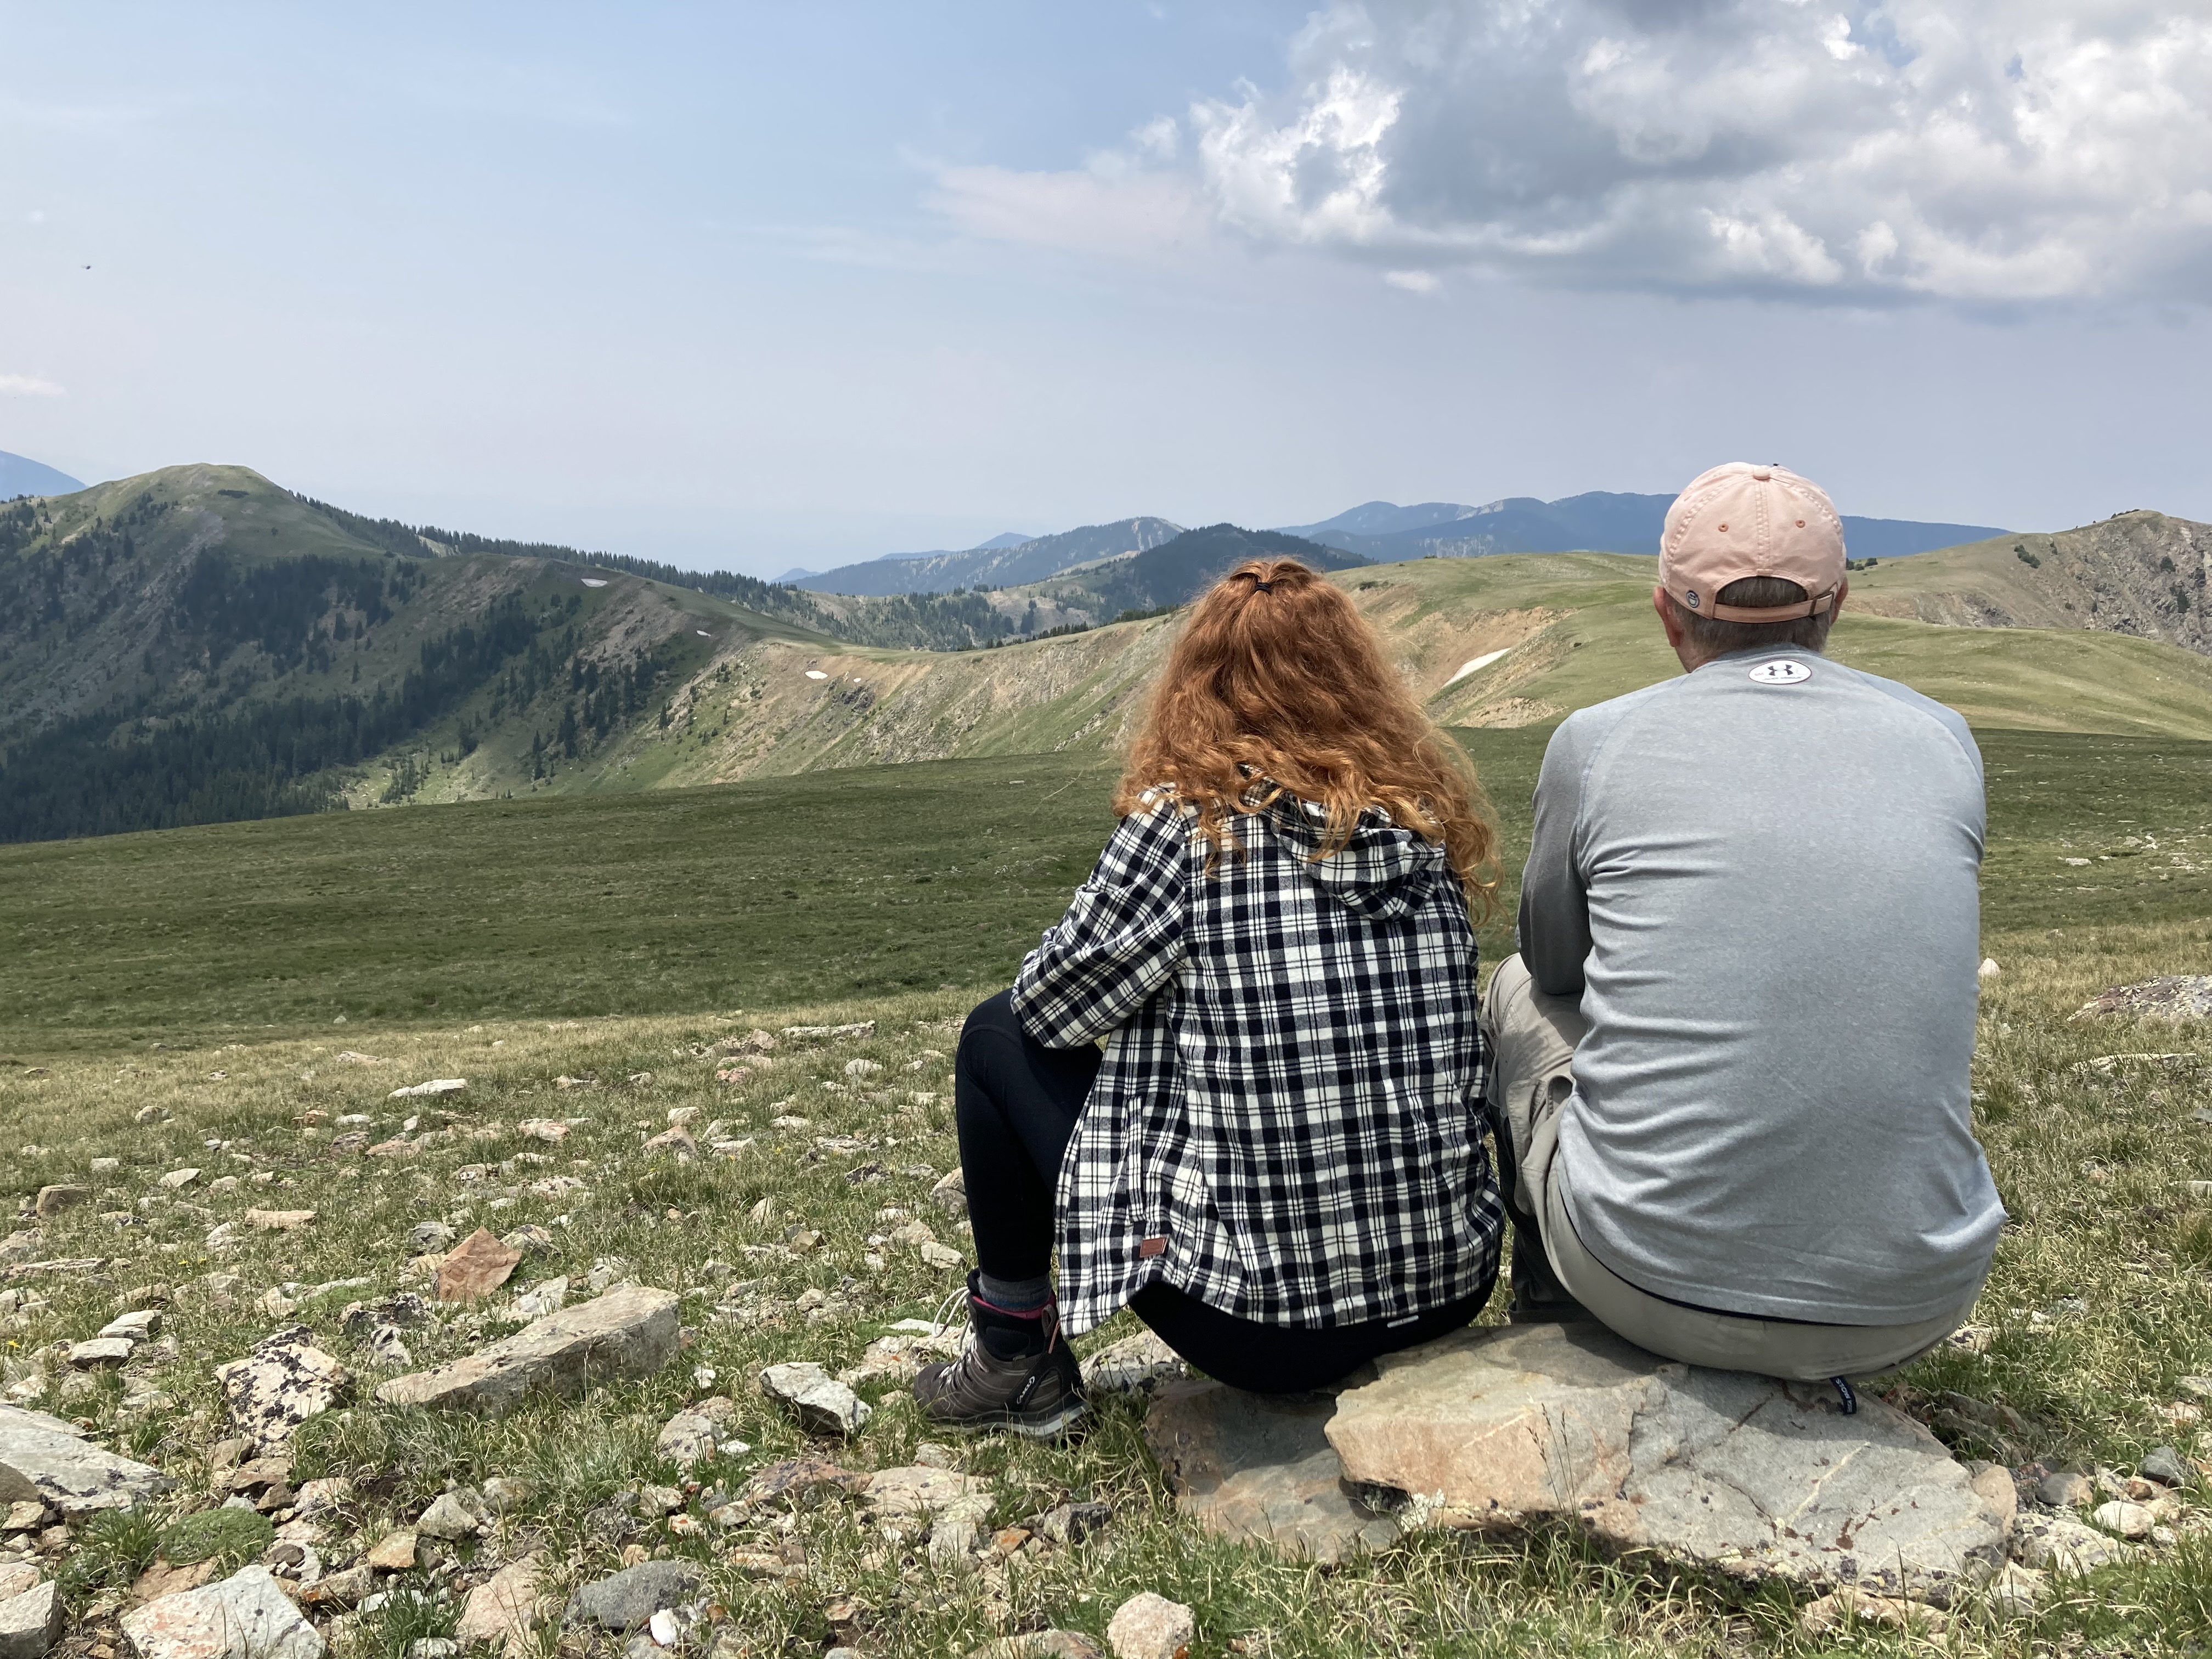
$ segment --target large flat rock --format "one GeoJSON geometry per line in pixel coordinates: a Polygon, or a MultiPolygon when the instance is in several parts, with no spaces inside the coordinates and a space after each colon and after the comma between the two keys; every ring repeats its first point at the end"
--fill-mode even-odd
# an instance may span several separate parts
{"type": "Polygon", "coordinates": [[[1643,1352],[1593,1323],[1468,1330],[1377,1361],[1378,1378],[1341,1395],[1326,1431],[1349,1480],[1409,1493],[1416,1510],[1444,1525],[1510,1530],[1543,1522],[1572,1524],[1607,1547],[1707,1565],[1736,1577],[1945,1601],[1954,1586],[1986,1580],[2005,1560],[2005,1520],[1972,1486],[1968,1474],[1923,1427],[1871,1397],[1846,1416],[1831,1388],[1682,1365],[1643,1352]]]}
{"type": "Polygon", "coordinates": [[[2125,986],[2110,988],[2078,1011],[2073,1018],[2113,1016],[2179,1021],[2212,1017],[2212,975],[2170,975],[2125,986]]]}
{"type": "Polygon", "coordinates": [[[121,1620],[124,1635],[138,1659],[322,1659],[326,1644],[265,1568],[249,1565],[227,1579],[194,1590],[166,1595],[126,1613],[121,1620]]]}
{"type": "Polygon", "coordinates": [[[100,1510],[125,1508],[158,1494],[170,1484],[161,1472],[88,1443],[74,1425],[45,1413],[0,1404],[0,1506],[32,1499],[51,1505],[69,1518],[100,1510]]]}
{"type": "Polygon", "coordinates": [[[1327,1394],[1287,1396],[1252,1395],[1209,1381],[1182,1380],[1160,1384],[1145,1424],[1145,1438],[1176,1492],[1180,1510],[1217,1534],[1268,1544],[1284,1554],[1334,1563],[1348,1553],[1384,1547],[1399,1535],[1396,1521],[1359,1506],[1343,1486],[1340,1460],[1324,1432],[1337,1401],[1327,1394]]]}
{"type": "Polygon", "coordinates": [[[393,1378],[379,1386],[375,1396],[383,1403],[472,1410],[495,1414],[511,1408],[531,1389],[544,1389],[563,1394],[580,1393],[595,1382],[655,1371],[674,1357],[678,1341],[678,1296],[665,1291],[624,1284],[588,1302],[557,1311],[477,1353],[421,1372],[393,1378]]]}

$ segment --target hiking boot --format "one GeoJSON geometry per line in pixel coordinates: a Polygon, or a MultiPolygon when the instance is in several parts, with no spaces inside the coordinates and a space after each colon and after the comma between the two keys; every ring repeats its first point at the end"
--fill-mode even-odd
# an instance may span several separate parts
{"type": "Polygon", "coordinates": [[[970,1276],[969,1339],[959,1358],[926,1366],[913,1386],[926,1420],[934,1427],[977,1431],[1004,1427],[1029,1438],[1048,1439],[1066,1432],[1080,1420],[1085,1409],[1079,1367],[1060,1331],[1056,1308],[1048,1304],[1040,1314],[1028,1316],[1009,1314],[977,1298],[970,1276]]]}

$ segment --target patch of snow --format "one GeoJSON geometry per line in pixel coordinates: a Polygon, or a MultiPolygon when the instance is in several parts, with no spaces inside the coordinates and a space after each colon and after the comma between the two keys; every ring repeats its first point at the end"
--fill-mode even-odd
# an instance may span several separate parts
{"type": "Polygon", "coordinates": [[[830,678],[828,674],[822,671],[810,669],[805,672],[805,677],[811,680],[820,681],[825,681],[830,678]]]}
{"type": "Polygon", "coordinates": [[[1507,655],[1512,647],[1505,647],[1472,659],[1462,665],[1445,684],[1446,688],[1507,655]]]}
{"type": "Polygon", "coordinates": [[[601,588],[609,585],[605,579],[580,578],[583,586],[592,588],[601,588]]]}

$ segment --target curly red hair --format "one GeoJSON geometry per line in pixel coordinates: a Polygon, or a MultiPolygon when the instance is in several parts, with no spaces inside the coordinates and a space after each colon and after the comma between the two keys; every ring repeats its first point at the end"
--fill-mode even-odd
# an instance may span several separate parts
{"type": "Polygon", "coordinates": [[[1382,807],[1396,823],[1442,847],[1478,915],[1494,907],[1496,836],[1472,765],[1462,750],[1430,720],[1389,664],[1381,640],[1342,592],[1294,559],[1261,559],[1242,564],[1196,601],[1158,679],[1114,799],[1118,814],[1142,811],[1146,793],[1165,787],[1197,813],[1199,830],[1215,850],[1235,843],[1227,832],[1231,815],[1264,812],[1285,794],[1323,808],[1328,823],[1320,857],[1344,848],[1364,810],[1382,807]]]}

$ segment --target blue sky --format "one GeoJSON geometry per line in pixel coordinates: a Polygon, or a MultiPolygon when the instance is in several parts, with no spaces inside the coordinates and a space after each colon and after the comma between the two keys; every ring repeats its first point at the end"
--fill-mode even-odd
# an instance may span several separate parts
{"type": "Polygon", "coordinates": [[[2142,504],[2211,520],[2212,8],[2085,0],[1551,0],[1433,6],[1144,5],[0,8],[0,447],[95,479],[192,459],[233,461],[358,510],[764,572],[1150,512],[1186,522],[1306,522],[1358,502],[1673,489],[1719,459],[1780,459],[1828,484],[1846,512],[2052,528],[2142,504]]]}

